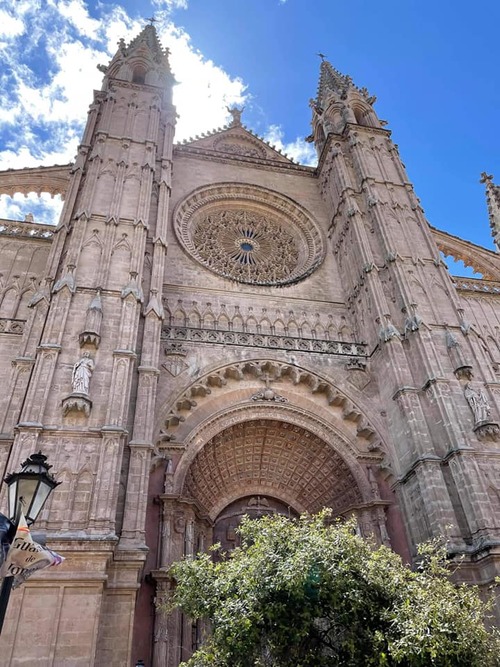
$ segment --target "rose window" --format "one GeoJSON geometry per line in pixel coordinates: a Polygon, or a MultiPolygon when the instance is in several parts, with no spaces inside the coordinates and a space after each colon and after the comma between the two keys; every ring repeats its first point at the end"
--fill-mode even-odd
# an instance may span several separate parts
{"type": "Polygon", "coordinates": [[[258,285],[285,285],[299,281],[311,273],[323,259],[324,249],[321,235],[310,219],[296,206],[285,201],[288,211],[284,205],[278,208],[276,194],[270,203],[264,201],[256,202],[256,193],[261,196],[270,192],[250,186],[232,185],[230,189],[223,190],[220,186],[209,186],[206,190],[213,195],[203,202],[203,193],[199,191],[180,205],[175,216],[176,232],[181,243],[191,256],[216,274],[243,283],[258,285]]]}
{"type": "Polygon", "coordinates": [[[212,213],[201,218],[196,225],[192,237],[199,259],[215,272],[244,283],[271,284],[288,282],[294,275],[300,260],[299,239],[280,225],[278,221],[254,212],[225,210],[212,213]]]}

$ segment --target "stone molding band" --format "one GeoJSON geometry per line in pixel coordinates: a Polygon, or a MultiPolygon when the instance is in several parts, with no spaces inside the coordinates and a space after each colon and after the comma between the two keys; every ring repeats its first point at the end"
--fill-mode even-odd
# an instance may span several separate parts
{"type": "Polygon", "coordinates": [[[335,355],[351,357],[364,357],[368,356],[366,344],[358,343],[293,337],[291,336],[241,332],[222,331],[218,330],[183,327],[165,326],[163,330],[162,337],[164,341],[179,341],[251,347],[335,355]]]}

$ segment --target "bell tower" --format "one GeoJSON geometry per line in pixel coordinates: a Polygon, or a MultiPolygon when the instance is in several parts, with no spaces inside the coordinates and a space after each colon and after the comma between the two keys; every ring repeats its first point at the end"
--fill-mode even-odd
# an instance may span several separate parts
{"type": "Polygon", "coordinates": [[[413,545],[436,535],[448,535],[450,551],[463,554],[472,561],[480,550],[490,565],[500,530],[491,504],[487,500],[486,482],[477,465],[484,443],[497,428],[499,409],[497,394],[492,391],[494,375],[465,320],[463,307],[412,186],[391,135],[373,109],[376,98],[322,59],[317,97],[309,103],[312,110],[312,135],[319,157],[319,186],[329,211],[329,238],[344,281],[345,298],[358,339],[368,342],[373,373],[378,379],[381,411],[393,449],[385,471],[405,513],[409,536],[413,545]],[[487,424],[472,412],[468,390],[473,377],[474,391],[494,407],[487,424]]]}
{"type": "MultiPolygon", "coordinates": [[[[8,468],[13,469],[30,454],[41,449],[48,457],[62,482],[37,526],[47,534],[47,543],[67,557],[65,579],[71,583],[60,588],[58,608],[52,607],[53,589],[42,589],[36,600],[48,615],[60,614],[61,640],[54,661],[66,664],[84,660],[86,664],[124,665],[130,661],[131,627],[139,573],[145,559],[145,513],[152,435],[152,429],[162,317],[161,295],[166,249],[166,229],[171,186],[172,150],[176,114],[172,102],[173,75],[170,70],[167,51],[160,46],[155,28],[149,24],[128,46],[121,39],[118,50],[108,66],[99,66],[104,75],[101,91],[95,91],[83,137],[71,175],[64,206],[39,292],[31,300],[31,316],[26,326],[19,363],[33,370],[15,375],[3,431],[15,430],[8,468]],[[77,609],[83,603],[90,612],[79,620],[79,639],[72,655],[69,641],[62,638],[69,608],[77,609]]],[[[12,623],[1,638],[8,645],[14,631],[26,633],[20,620],[17,631],[12,623]]]]}

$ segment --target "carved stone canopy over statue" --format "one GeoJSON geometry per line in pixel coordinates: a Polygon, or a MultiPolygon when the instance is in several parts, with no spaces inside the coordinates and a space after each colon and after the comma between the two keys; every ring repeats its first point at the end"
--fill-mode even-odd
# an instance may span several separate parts
{"type": "Polygon", "coordinates": [[[474,416],[475,425],[488,421],[491,412],[491,408],[484,390],[481,388],[479,392],[475,390],[469,381],[465,386],[464,391],[464,395],[470,406],[474,416]]]}
{"type": "Polygon", "coordinates": [[[89,352],[84,352],[82,358],[75,363],[72,374],[72,384],[73,392],[81,394],[88,395],[89,391],[90,380],[95,367],[95,363],[91,357],[89,352]]]}

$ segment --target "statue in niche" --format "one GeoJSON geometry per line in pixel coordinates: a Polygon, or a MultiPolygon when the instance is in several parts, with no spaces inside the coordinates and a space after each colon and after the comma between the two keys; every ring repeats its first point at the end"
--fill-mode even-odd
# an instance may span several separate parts
{"type": "Polygon", "coordinates": [[[484,422],[488,420],[491,410],[487,397],[482,388],[478,393],[473,387],[469,381],[465,386],[464,393],[465,397],[469,404],[473,413],[475,424],[484,422]]]}
{"type": "Polygon", "coordinates": [[[89,391],[90,380],[95,367],[95,364],[88,351],[83,353],[83,357],[74,364],[72,375],[72,382],[73,392],[81,394],[88,395],[89,391]]]}

